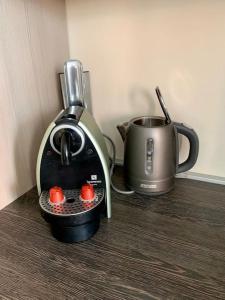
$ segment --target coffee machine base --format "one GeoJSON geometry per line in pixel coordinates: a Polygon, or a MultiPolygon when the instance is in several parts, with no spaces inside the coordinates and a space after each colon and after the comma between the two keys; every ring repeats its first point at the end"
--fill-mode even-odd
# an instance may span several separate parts
{"type": "Polygon", "coordinates": [[[100,221],[100,219],[98,219],[94,221],[89,223],[73,227],[67,227],[57,226],[51,225],[51,230],[52,234],[55,238],[61,242],[67,243],[71,243],[84,241],[90,239],[97,231],[99,227],[100,221]]]}
{"type": "Polygon", "coordinates": [[[45,220],[49,223],[53,236],[58,240],[62,242],[69,243],[79,242],[84,241],[92,237],[96,233],[98,229],[100,224],[101,214],[105,212],[104,189],[98,187],[95,191],[95,199],[89,203],[89,201],[85,202],[81,200],[78,189],[70,190],[64,190],[65,197],[65,201],[59,205],[50,203],[49,198],[49,192],[47,191],[42,192],[39,201],[42,215],[45,220]]]}

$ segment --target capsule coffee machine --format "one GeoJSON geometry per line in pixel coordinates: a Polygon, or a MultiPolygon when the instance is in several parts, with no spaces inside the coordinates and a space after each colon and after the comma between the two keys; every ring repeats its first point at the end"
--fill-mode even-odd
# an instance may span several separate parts
{"type": "Polygon", "coordinates": [[[49,126],[43,138],[39,151],[36,171],[38,192],[40,197],[39,202],[42,215],[47,222],[49,222],[53,236],[57,239],[64,242],[77,242],[89,239],[98,229],[100,222],[100,217],[103,212],[109,219],[111,215],[110,185],[109,172],[109,166],[110,162],[104,138],[93,117],[87,111],[84,99],[82,64],[79,61],[72,60],[65,62],[64,69],[65,85],[68,107],[63,110],[49,126]]]}

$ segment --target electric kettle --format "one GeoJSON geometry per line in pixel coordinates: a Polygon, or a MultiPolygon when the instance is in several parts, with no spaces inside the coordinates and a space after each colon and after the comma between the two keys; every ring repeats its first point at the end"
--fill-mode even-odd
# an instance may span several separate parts
{"type": "Polygon", "coordinates": [[[193,167],[197,160],[199,149],[199,142],[198,137],[195,131],[182,123],[172,122],[166,108],[160,92],[158,88],[156,88],[156,92],[165,115],[165,117],[153,116],[148,116],[138,117],[117,126],[125,145],[124,148],[124,168],[125,182],[128,188],[137,192],[150,195],[156,195],[169,192],[174,186],[174,180],[175,174],[189,170],[193,167]],[[179,148],[178,133],[186,136],[189,142],[190,146],[188,157],[183,163],[179,164],[179,148]]]}

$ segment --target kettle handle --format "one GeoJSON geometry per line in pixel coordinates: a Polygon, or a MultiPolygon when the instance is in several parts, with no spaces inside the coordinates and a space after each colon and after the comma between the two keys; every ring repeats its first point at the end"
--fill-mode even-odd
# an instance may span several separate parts
{"type": "Polygon", "coordinates": [[[193,167],[197,160],[199,151],[199,140],[197,135],[195,131],[192,129],[186,126],[182,123],[173,122],[177,131],[177,133],[179,133],[187,137],[189,141],[190,145],[190,148],[188,158],[182,163],[177,165],[176,172],[177,173],[185,172],[193,167]]]}

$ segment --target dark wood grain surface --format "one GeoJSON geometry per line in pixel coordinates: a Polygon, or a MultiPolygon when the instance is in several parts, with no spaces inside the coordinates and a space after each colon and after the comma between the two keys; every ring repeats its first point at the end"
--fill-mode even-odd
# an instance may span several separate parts
{"type": "MultiPolygon", "coordinates": [[[[0,212],[0,299],[225,299],[225,187],[216,185],[183,179],[177,179],[175,189],[167,195],[156,197],[150,197],[136,194],[131,196],[125,196],[112,192],[112,208],[113,216],[111,220],[103,219],[99,231],[91,240],[77,244],[64,244],[57,241],[51,236],[47,225],[40,215],[38,205],[38,198],[35,188],[26,194],[0,212]]],[[[117,170],[115,181],[122,186],[121,170],[117,170]]]]}

